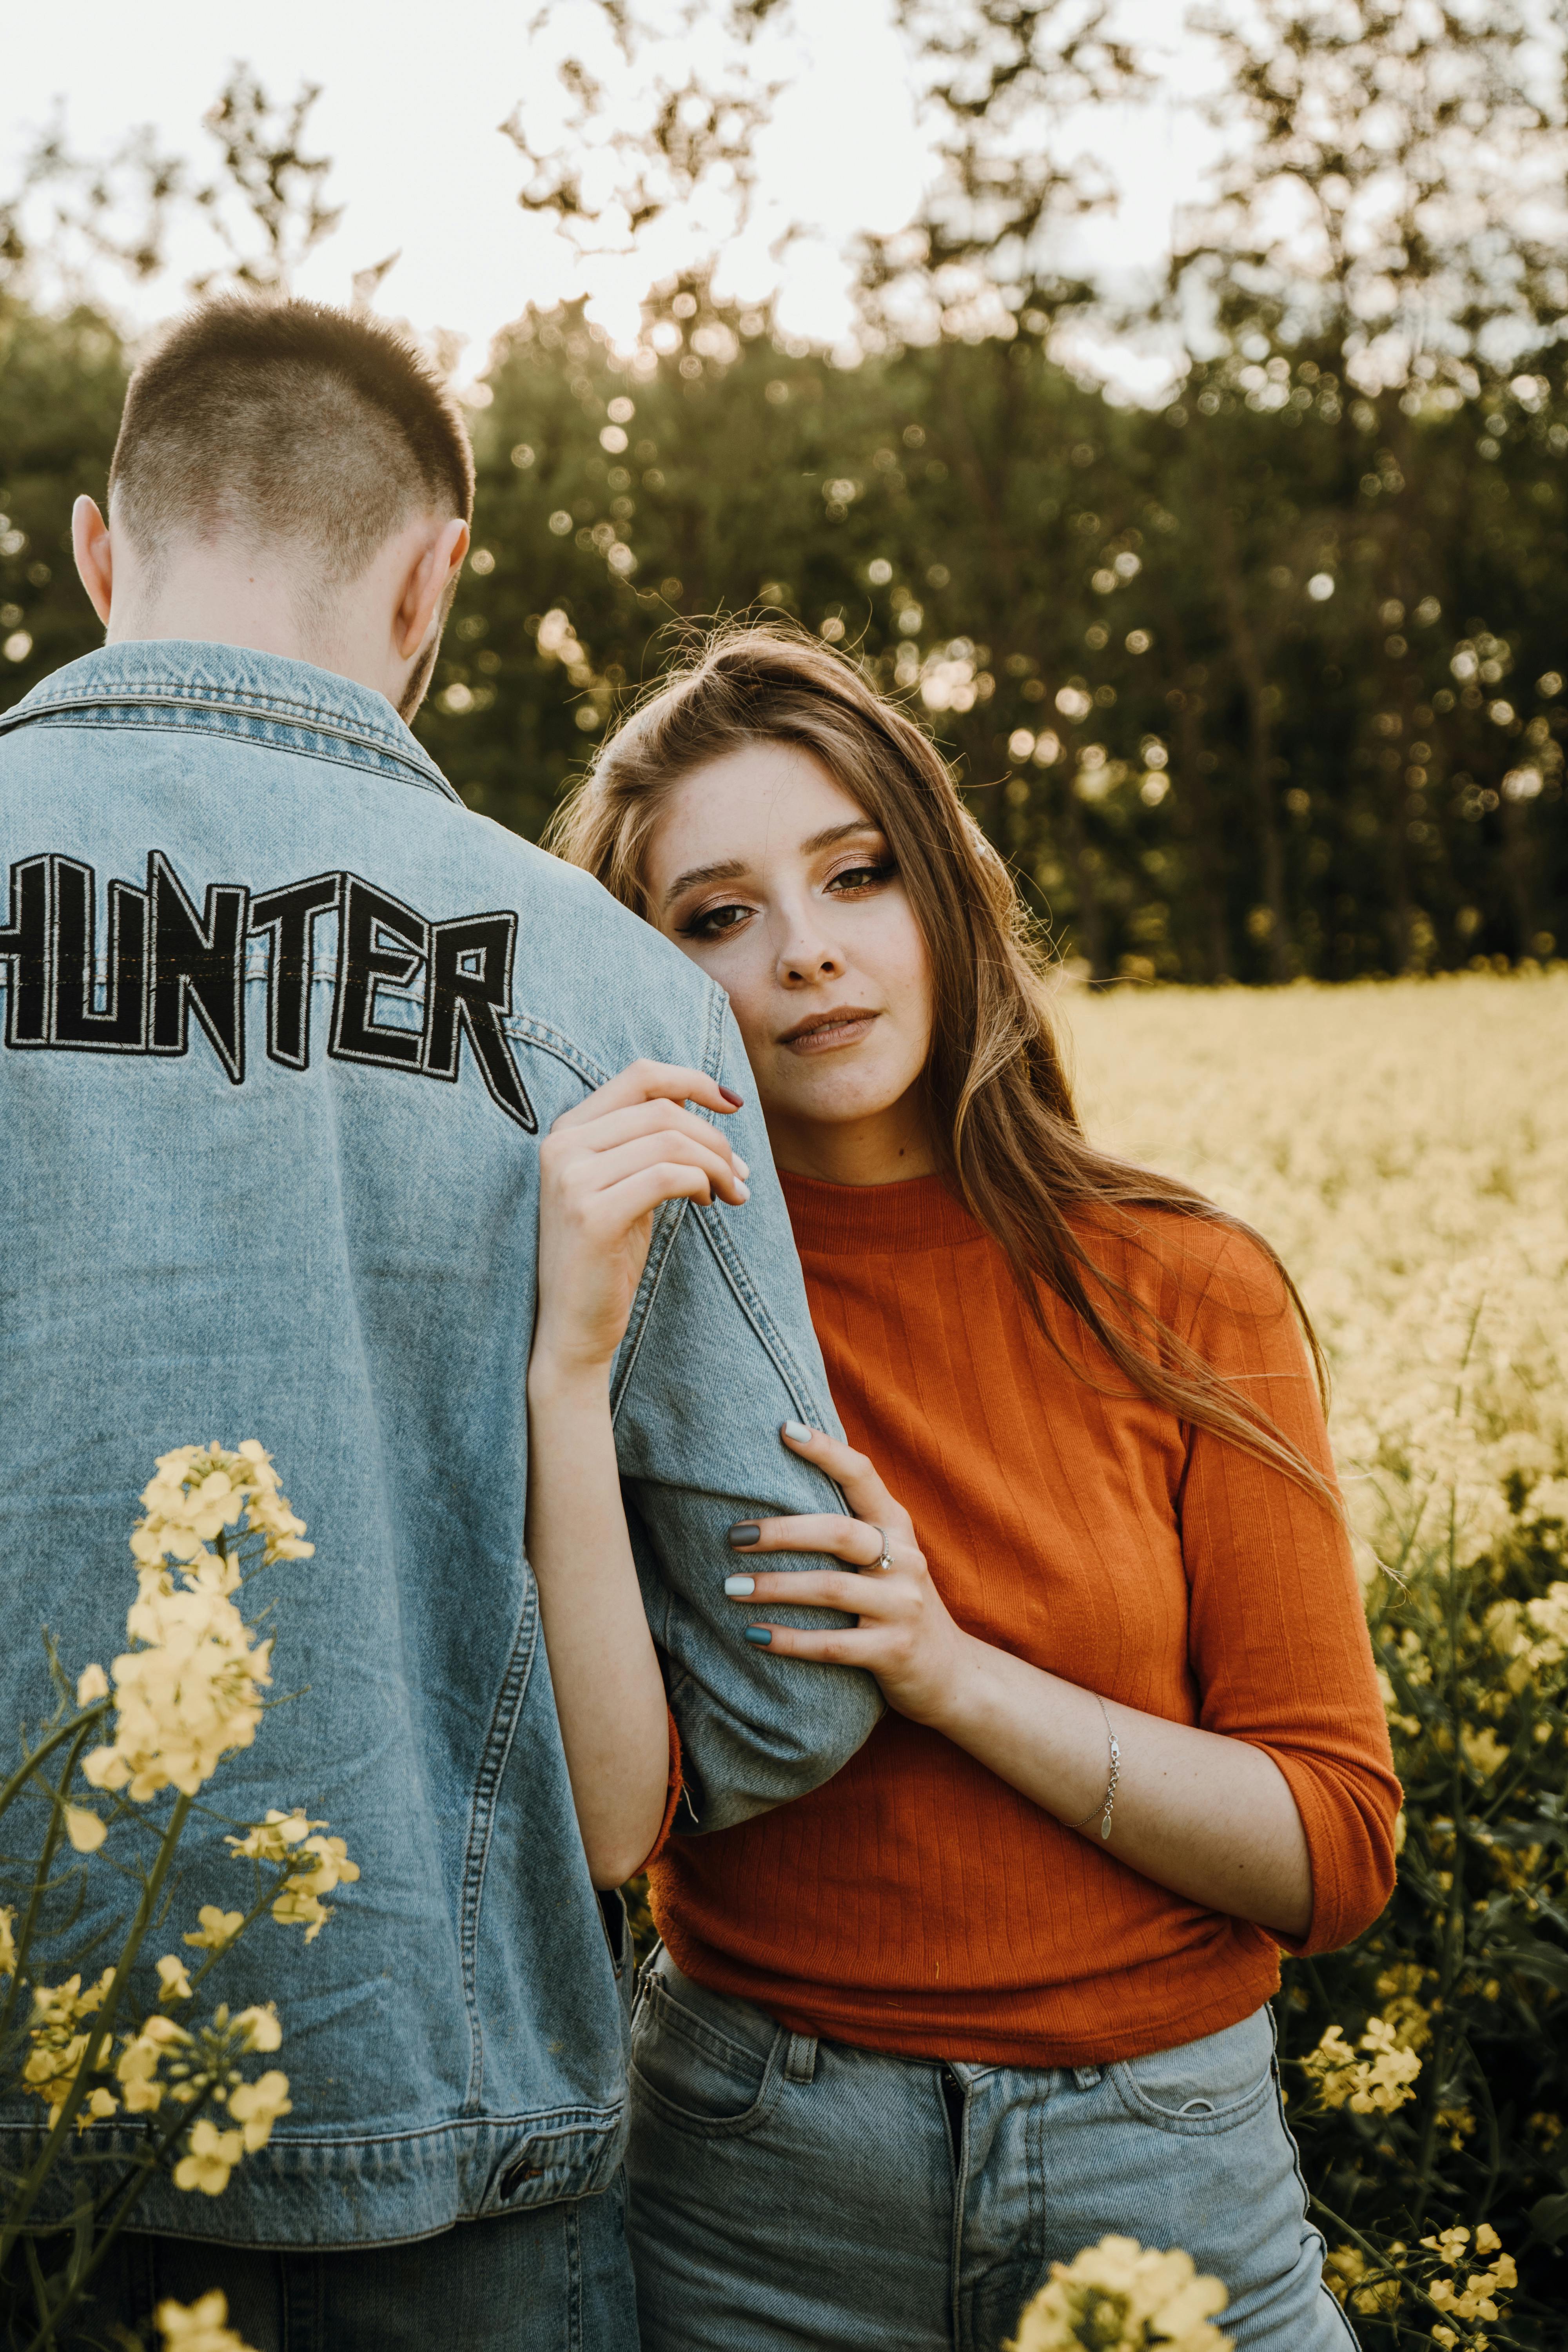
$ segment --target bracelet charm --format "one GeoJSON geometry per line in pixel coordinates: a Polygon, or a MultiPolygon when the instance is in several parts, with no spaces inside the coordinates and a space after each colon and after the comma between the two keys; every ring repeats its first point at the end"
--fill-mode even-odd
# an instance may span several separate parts
{"type": "Polygon", "coordinates": [[[1079,1830],[1086,1828],[1097,1813],[1100,1815],[1100,1832],[1102,1840],[1110,1840],[1113,1808],[1119,1783],[1121,1753],[1119,1743],[1102,1697],[1095,1694],[1105,1725],[1109,1746],[1109,1780],[1104,1797],[1082,1821],[1071,1826],[1079,1830]]]}

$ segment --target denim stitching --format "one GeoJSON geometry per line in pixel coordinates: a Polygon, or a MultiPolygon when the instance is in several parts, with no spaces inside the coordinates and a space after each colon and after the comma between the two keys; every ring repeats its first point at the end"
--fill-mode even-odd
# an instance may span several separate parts
{"type": "Polygon", "coordinates": [[[822,1417],[805,1376],[753,1285],[729,1230],[723,1225],[720,1210],[695,1209],[696,1220],[734,1295],[778,1370],[793,1402],[802,1417],[820,1425],[822,1417]]]}
{"type": "Polygon", "coordinates": [[[477,1995],[477,1948],[479,1914],[497,1795],[520,1721],[537,1645],[538,1620],[537,1583],[531,1572],[521,1614],[509,1662],[498,1693],[475,1783],[460,1899],[460,1967],[471,2035],[471,2070],[465,2110],[473,2114],[480,2104],[483,2067],[483,2044],[477,1995]]]}
{"type": "MultiPolygon", "coordinates": [[[[408,761],[369,742],[361,745],[360,755],[322,751],[299,740],[284,742],[277,737],[216,729],[210,730],[228,740],[285,751],[290,757],[309,759],[418,787],[468,813],[459,797],[443,781],[438,785],[408,761]]],[[[172,719],[122,717],[118,720],[62,712],[39,723],[116,731],[132,723],[153,731],[182,732],[181,723],[172,719]]],[[[7,714],[0,714],[0,730],[4,730],[7,714]]],[[[191,719],[184,725],[201,725],[200,720],[191,719]]],[[[286,731],[298,737],[299,730],[289,729],[286,731]]]]}
{"type": "MultiPolygon", "coordinates": [[[[280,729],[325,734],[376,751],[425,778],[430,785],[462,806],[460,796],[416,743],[412,745],[367,721],[347,721],[333,714],[330,705],[300,703],[283,697],[253,694],[242,689],[188,688],[174,685],[156,690],[97,687],[58,694],[42,703],[23,703],[0,716],[0,731],[50,717],[75,719],[91,709],[126,712],[161,709],[180,714],[172,723],[183,728],[227,712],[244,719],[265,719],[280,729]]],[[[113,724],[112,719],[88,723],[113,724]]]]}

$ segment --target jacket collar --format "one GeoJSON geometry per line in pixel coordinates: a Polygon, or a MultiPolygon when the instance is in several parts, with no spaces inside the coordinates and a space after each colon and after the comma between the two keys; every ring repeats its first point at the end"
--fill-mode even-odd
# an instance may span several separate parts
{"type": "Polygon", "coordinates": [[[344,677],[300,661],[240,646],[181,640],[119,641],[89,653],[44,678],[21,700],[0,715],[0,732],[39,718],[114,706],[166,707],[198,719],[202,712],[240,714],[281,728],[329,734],[389,756],[407,765],[456,803],[458,795],[384,696],[344,677]]]}

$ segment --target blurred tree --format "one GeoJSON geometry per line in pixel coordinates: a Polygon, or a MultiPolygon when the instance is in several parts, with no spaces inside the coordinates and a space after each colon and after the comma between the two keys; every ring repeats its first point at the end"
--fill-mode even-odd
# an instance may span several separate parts
{"type": "MultiPolygon", "coordinates": [[[[963,0],[969,14],[909,5],[946,163],[914,245],[866,258],[867,356],[848,366],[775,334],[765,309],[721,299],[705,261],[673,272],[651,294],[635,349],[614,351],[580,304],[517,321],[471,395],[480,482],[476,543],[420,731],[476,807],[532,835],[618,708],[715,614],[789,612],[910,699],[955,758],[972,805],[1062,941],[1101,978],[1281,981],[1550,956],[1568,936],[1568,834],[1563,788],[1568,404],[1546,239],[1511,228],[1502,301],[1481,307],[1473,244],[1418,206],[1426,292],[1394,341],[1362,274],[1378,136],[1420,157],[1441,131],[1456,185],[1477,185],[1498,117],[1527,173],[1560,152],[1550,44],[1527,50],[1493,10],[1494,38],[1443,65],[1426,19],[1268,0],[1275,50],[1233,54],[1251,145],[1226,159],[1221,204],[1190,229],[1151,323],[1189,335],[1179,394],[1157,413],[1104,398],[1061,362],[1057,329],[1085,294],[1055,263],[1091,184],[1031,159],[1051,104],[1127,93],[1138,70],[1095,0],[963,0]],[[1343,259],[1297,282],[1289,240],[1263,236],[1290,175],[1324,193],[1343,259]],[[906,266],[931,293],[925,341],[893,334],[889,290],[906,266]],[[1394,112],[1370,119],[1385,33],[1394,112]]],[[[536,172],[524,196],[565,219],[581,244],[654,237],[749,203],[750,140],[783,65],[775,12],[740,1],[695,40],[689,0],[663,0],[661,48],[617,8],[554,134],[539,116],[512,132],[536,172]],[[621,119],[605,96],[617,58],[631,59],[644,110],[621,119]]],[[[100,488],[124,362],[111,330],[89,314],[27,310],[0,217],[0,267],[13,269],[0,371],[0,699],[96,634],[57,556],[72,488],[100,488]]],[[[308,97],[280,114],[252,89],[230,93],[237,174],[264,205],[252,274],[277,283],[326,217],[318,161],[302,153],[308,97]]]]}

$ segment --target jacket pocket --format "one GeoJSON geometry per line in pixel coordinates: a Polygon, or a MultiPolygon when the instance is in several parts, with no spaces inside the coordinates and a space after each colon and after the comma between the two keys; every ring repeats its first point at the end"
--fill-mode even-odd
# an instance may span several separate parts
{"type": "Polygon", "coordinates": [[[781,2046],[788,2036],[757,2011],[758,2027],[771,2030],[770,2040],[752,2044],[727,2032],[699,1988],[681,1979],[679,1994],[671,1990],[662,1975],[646,1980],[632,2029],[631,2067],[634,2098],[643,2098],[664,2118],[684,2130],[705,2137],[740,2136],[755,2127],[774,2105],[782,2078],[781,2046]]]}
{"type": "Polygon", "coordinates": [[[1112,2065],[1108,2071],[1121,2103],[1131,2116],[1179,2137],[1208,2135],[1232,2129],[1254,2116],[1272,2095],[1274,2038],[1272,2015],[1266,2006],[1234,2025],[1199,2040],[1112,2065]]]}

